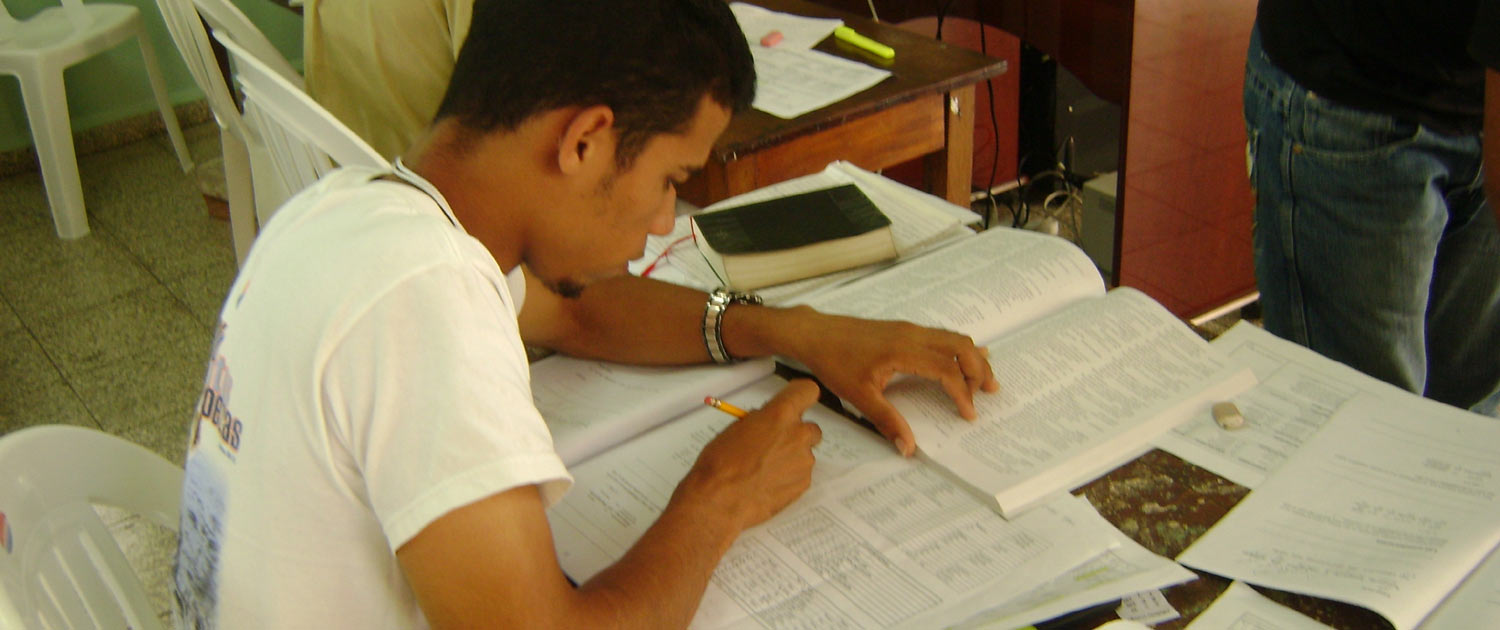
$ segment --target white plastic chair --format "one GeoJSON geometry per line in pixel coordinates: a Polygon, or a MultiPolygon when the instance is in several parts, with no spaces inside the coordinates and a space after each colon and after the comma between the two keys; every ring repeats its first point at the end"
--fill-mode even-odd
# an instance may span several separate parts
{"type": "Polygon", "coordinates": [[[279,74],[219,29],[213,34],[227,50],[243,94],[245,118],[257,130],[269,151],[277,173],[287,190],[294,193],[305,188],[338,165],[361,165],[387,169],[391,164],[366,142],[305,93],[300,87],[279,74]]]}
{"type": "Polygon", "coordinates": [[[138,514],[150,521],[176,532],[183,470],[141,446],[100,431],[69,425],[40,425],[0,436],[0,536],[0,628],[162,628],[161,623],[131,565],[91,505],[104,504],[138,514]]]}
{"type": "Polygon", "coordinates": [[[127,4],[85,4],[80,0],[61,0],[61,7],[48,7],[23,22],[13,18],[0,1],[0,73],[18,77],[57,233],[64,239],[83,237],[89,230],[70,125],[63,78],[65,69],[135,36],[139,43],[150,85],[183,170],[190,171],[192,162],[170,102],[138,9],[127,4]]]}
{"type": "Polygon", "coordinates": [[[256,234],[257,228],[289,196],[276,177],[252,178],[256,170],[271,172],[272,166],[267,150],[254,129],[247,128],[219,65],[204,26],[205,21],[214,29],[223,31],[252,50],[277,73],[300,86],[301,77],[264,35],[237,7],[225,0],[157,0],[157,4],[173,40],[197,86],[202,90],[219,126],[232,238],[237,261],[242,265],[256,234]]]}

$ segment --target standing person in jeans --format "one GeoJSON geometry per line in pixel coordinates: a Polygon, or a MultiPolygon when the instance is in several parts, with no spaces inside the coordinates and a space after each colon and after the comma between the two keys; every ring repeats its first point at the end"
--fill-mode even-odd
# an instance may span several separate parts
{"type": "Polygon", "coordinates": [[[1387,382],[1440,401],[1494,416],[1500,400],[1500,233],[1483,186],[1484,61],[1500,61],[1500,38],[1496,38],[1494,0],[1463,0],[1435,3],[1412,0],[1261,0],[1249,50],[1244,89],[1251,181],[1256,198],[1253,252],[1266,329],[1387,382]]]}

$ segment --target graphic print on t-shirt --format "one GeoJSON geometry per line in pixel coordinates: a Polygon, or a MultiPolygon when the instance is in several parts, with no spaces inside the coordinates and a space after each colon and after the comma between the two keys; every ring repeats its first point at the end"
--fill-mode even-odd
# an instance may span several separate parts
{"type": "Polygon", "coordinates": [[[180,627],[201,629],[214,628],[217,593],[216,581],[225,502],[223,477],[210,461],[213,452],[195,451],[188,456],[179,528],[179,542],[175,563],[173,587],[180,627]]]}
{"type": "Polygon", "coordinates": [[[179,529],[179,542],[175,563],[173,587],[180,627],[203,629],[215,627],[217,596],[217,580],[226,504],[227,474],[235,464],[245,424],[230,411],[230,397],[233,381],[224,358],[218,351],[227,328],[221,322],[212,345],[211,357],[196,412],[186,463],[179,529]]]}

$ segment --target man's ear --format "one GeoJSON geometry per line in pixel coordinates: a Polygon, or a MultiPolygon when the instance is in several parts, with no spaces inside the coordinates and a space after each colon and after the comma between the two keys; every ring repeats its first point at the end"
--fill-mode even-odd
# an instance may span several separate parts
{"type": "Polygon", "coordinates": [[[603,105],[596,105],[577,110],[568,122],[559,141],[557,158],[559,167],[564,173],[571,174],[576,173],[595,161],[601,158],[613,163],[615,147],[615,137],[613,131],[614,114],[610,107],[603,105]]]}

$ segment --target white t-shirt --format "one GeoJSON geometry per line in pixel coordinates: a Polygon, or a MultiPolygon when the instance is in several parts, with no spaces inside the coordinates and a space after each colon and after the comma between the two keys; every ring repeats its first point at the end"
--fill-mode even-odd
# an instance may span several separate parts
{"type": "Polygon", "coordinates": [[[283,207],[259,237],[221,312],[187,460],[175,584],[180,626],[215,628],[423,628],[427,625],[393,553],[435,519],[456,508],[511,488],[537,483],[548,506],[572,484],[530,395],[529,370],[516,319],[525,290],[519,269],[506,276],[481,244],[465,232],[432,186],[379,180],[377,170],[344,169],[329,175],[283,207]]]}

